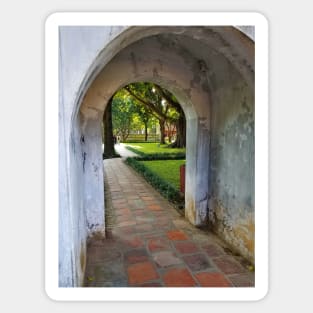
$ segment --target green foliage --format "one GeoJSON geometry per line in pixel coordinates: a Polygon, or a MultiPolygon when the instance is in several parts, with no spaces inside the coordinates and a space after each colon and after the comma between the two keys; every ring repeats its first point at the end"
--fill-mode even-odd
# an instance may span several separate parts
{"type": "Polygon", "coordinates": [[[180,188],[180,166],[186,163],[185,160],[154,160],[152,161],[141,161],[142,165],[143,164],[153,172],[171,184],[179,190],[180,188]]]}
{"type": "Polygon", "coordinates": [[[114,96],[112,102],[112,118],[113,130],[116,135],[120,135],[123,141],[127,139],[131,129],[136,123],[134,120],[134,116],[135,110],[134,105],[131,98],[123,90],[119,90],[114,96]]]}
{"type": "Polygon", "coordinates": [[[167,145],[161,145],[154,143],[137,143],[134,145],[127,145],[126,148],[140,155],[140,157],[130,158],[125,159],[127,164],[128,164],[144,176],[147,181],[158,190],[162,195],[181,209],[184,207],[184,195],[181,194],[179,190],[180,184],[180,173],[179,169],[180,165],[185,164],[185,149],[183,148],[178,149],[168,148],[167,145]]]}
{"type": "MultiPolygon", "coordinates": [[[[186,158],[185,153],[161,153],[149,154],[145,154],[141,152],[142,153],[139,157],[135,157],[135,159],[140,160],[146,161],[159,160],[183,160],[186,158]]],[[[130,150],[136,153],[136,150],[134,150],[128,149],[130,150]]]]}
{"type": "Polygon", "coordinates": [[[159,124],[160,126],[161,135],[160,139],[164,144],[165,132],[165,126],[171,132],[177,127],[177,138],[180,138],[178,132],[180,128],[176,126],[183,114],[184,114],[176,98],[170,92],[155,84],[146,82],[136,82],[128,85],[118,91],[114,96],[112,100],[112,115],[113,133],[120,136],[123,142],[127,141],[128,136],[132,133],[145,131],[145,141],[148,140],[149,129],[152,134],[156,135],[156,125],[159,124]]]}
{"type": "Polygon", "coordinates": [[[153,154],[156,155],[169,155],[169,159],[170,158],[175,158],[177,157],[171,157],[170,155],[175,155],[179,156],[178,158],[185,158],[185,148],[171,148],[167,146],[169,145],[162,145],[158,143],[136,143],[134,144],[128,143],[124,146],[128,149],[142,156],[145,156],[153,154]]]}
{"type": "Polygon", "coordinates": [[[155,84],[147,82],[138,82],[127,85],[124,89],[133,97],[136,104],[141,108],[138,112],[143,122],[149,120],[148,115],[153,116],[158,120],[162,120],[174,123],[179,118],[180,114],[177,109],[180,106],[176,98],[170,92],[155,84]]]}
{"type": "Polygon", "coordinates": [[[142,162],[133,158],[127,158],[126,163],[136,170],[138,172],[154,187],[167,199],[172,202],[177,203],[182,203],[183,201],[183,197],[179,191],[175,186],[158,175],[148,167],[142,162]]]}

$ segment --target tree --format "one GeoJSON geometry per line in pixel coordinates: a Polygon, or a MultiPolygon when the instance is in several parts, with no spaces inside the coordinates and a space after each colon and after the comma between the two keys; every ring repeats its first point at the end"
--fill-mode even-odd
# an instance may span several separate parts
{"type": "Polygon", "coordinates": [[[165,143],[165,137],[164,133],[165,129],[165,122],[167,118],[166,113],[168,108],[163,106],[162,98],[159,93],[155,92],[154,84],[150,83],[145,83],[138,82],[140,83],[136,83],[130,84],[123,88],[140,104],[144,105],[148,113],[149,113],[157,118],[160,126],[160,130],[161,134],[160,139],[160,143],[163,144],[165,143]]]}
{"type": "Polygon", "coordinates": [[[148,139],[148,131],[149,123],[151,119],[152,116],[150,112],[146,107],[147,106],[142,105],[138,102],[135,102],[135,110],[140,120],[144,126],[145,140],[146,143],[148,139]]]}
{"type": "MultiPolygon", "coordinates": [[[[132,129],[144,130],[145,134],[145,141],[148,141],[148,128],[151,127],[153,122],[158,121],[160,128],[160,143],[165,144],[165,128],[167,128],[170,142],[171,142],[172,130],[176,128],[176,138],[175,142],[170,144],[171,147],[185,147],[186,143],[186,122],[184,113],[177,99],[170,92],[155,84],[144,82],[140,82],[127,85],[116,93],[111,100],[111,109],[113,128],[115,135],[121,136],[122,142],[126,140],[132,129]]],[[[107,119],[106,125],[110,125],[109,121],[110,109],[103,118],[107,119]]],[[[110,133],[108,128],[104,133],[110,133]]]]}
{"type": "Polygon", "coordinates": [[[168,142],[170,143],[172,142],[172,138],[174,134],[174,133],[176,130],[176,125],[173,123],[167,121],[166,123],[165,121],[165,124],[167,131],[168,142]]]}
{"type": "Polygon", "coordinates": [[[155,85],[155,87],[164,99],[169,103],[172,108],[175,108],[177,115],[174,116],[173,120],[175,121],[176,127],[176,133],[177,133],[175,142],[170,145],[171,147],[180,148],[186,147],[186,122],[185,115],[181,106],[174,95],[169,92],[168,90],[164,89],[157,85],[155,85]]]}
{"type": "Polygon", "coordinates": [[[165,144],[165,123],[176,124],[177,135],[176,140],[171,146],[176,147],[185,147],[186,143],[186,122],[184,113],[179,103],[175,97],[170,92],[163,88],[158,85],[151,83],[140,83],[128,84],[124,89],[140,104],[144,106],[147,113],[149,113],[157,119],[159,123],[161,136],[160,139],[160,143],[165,144]]]}
{"type": "Polygon", "coordinates": [[[112,103],[112,116],[113,128],[116,135],[121,136],[121,140],[125,142],[130,133],[132,126],[134,123],[135,106],[132,100],[125,91],[126,90],[122,89],[116,93],[113,98],[112,103]]]}
{"type": "Polygon", "coordinates": [[[186,122],[185,115],[181,107],[179,111],[179,116],[176,122],[176,138],[175,142],[171,144],[171,147],[176,148],[181,148],[186,147],[186,122]]]}

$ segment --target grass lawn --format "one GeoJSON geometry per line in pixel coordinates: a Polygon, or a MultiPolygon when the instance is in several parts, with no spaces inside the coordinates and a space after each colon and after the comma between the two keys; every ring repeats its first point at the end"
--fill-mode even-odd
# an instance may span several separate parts
{"type": "Polygon", "coordinates": [[[169,148],[168,149],[167,144],[161,145],[158,143],[125,143],[126,148],[130,147],[132,151],[137,152],[134,150],[136,150],[140,153],[150,154],[161,153],[185,153],[185,148],[169,148]]]}
{"type": "MultiPolygon", "coordinates": [[[[140,163],[142,163],[147,167],[153,172],[162,178],[170,183],[174,186],[179,190],[180,188],[180,165],[185,164],[185,160],[157,160],[155,161],[140,161],[140,163]]],[[[182,149],[178,149],[176,150],[180,150],[182,149]]]]}

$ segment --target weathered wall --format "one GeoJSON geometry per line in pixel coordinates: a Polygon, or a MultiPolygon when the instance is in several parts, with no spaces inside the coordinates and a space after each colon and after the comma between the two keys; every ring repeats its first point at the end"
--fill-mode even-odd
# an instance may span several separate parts
{"type": "MultiPolygon", "coordinates": [[[[191,38],[183,38],[184,46],[189,48],[189,52],[205,62],[208,85],[207,91],[210,95],[212,105],[211,110],[211,119],[209,128],[211,133],[210,144],[210,160],[209,189],[208,193],[210,198],[209,205],[209,226],[235,250],[254,263],[254,127],[254,64],[244,67],[244,62],[235,70],[232,57],[225,58],[225,54],[215,52],[222,50],[218,45],[220,38],[216,41],[214,49],[208,49],[207,44],[203,42],[195,44],[191,38]]],[[[254,55],[254,47],[248,50],[243,55],[254,55]]],[[[227,57],[231,55],[234,51],[226,53],[227,57]]],[[[205,144],[199,144],[199,150],[205,144]]],[[[227,45],[223,44],[224,52],[227,45]]],[[[211,31],[207,31],[209,38],[211,31]]],[[[203,164],[203,161],[198,164],[203,164]]]]}
{"type": "MultiPolygon", "coordinates": [[[[252,215],[254,208],[253,189],[245,189],[251,183],[254,160],[252,156],[254,149],[253,142],[254,46],[251,40],[232,27],[60,27],[60,109],[59,119],[60,142],[59,157],[60,201],[59,282],[60,286],[79,286],[82,280],[85,263],[85,244],[87,236],[96,231],[104,231],[103,165],[102,161],[100,121],[107,102],[111,95],[125,84],[136,81],[152,81],[161,85],[174,93],[181,102],[187,118],[187,178],[190,182],[186,191],[186,199],[188,206],[186,216],[194,225],[201,225],[207,219],[209,198],[213,229],[220,233],[225,240],[239,247],[242,253],[250,258],[253,249],[249,249],[250,242],[244,239],[246,230],[252,229],[252,224],[247,228],[242,228],[252,215]],[[231,231],[223,219],[231,215],[231,231]],[[230,160],[236,164],[236,168],[231,165],[230,160]],[[245,167],[248,161],[251,167],[245,167]],[[248,169],[243,175],[244,168],[248,169]]],[[[249,241],[254,236],[249,231],[249,241]]]]}
{"type": "Polygon", "coordinates": [[[88,232],[86,225],[86,218],[87,214],[83,204],[85,200],[81,178],[82,172],[82,166],[81,159],[83,151],[81,151],[80,146],[74,144],[74,138],[80,138],[80,127],[77,120],[72,118],[77,110],[78,94],[79,88],[90,70],[91,66],[105,45],[118,35],[124,29],[120,27],[60,27],[59,36],[59,128],[59,286],[64,287],[77,286],[81,284],[85,265],[85,245],[88,232]]]}
{"type": "Polygon", "coordinates": [[[211,145],[211,164],[210,168],[211,186],[210,213],[209,218],[211,226],[220,236],[238,252],[254,263],[254,145],[254,90],[251,88],[235,74],[225,76],[224,85],[218,86],[214,95],[214,102],[211,130],[212,130],[211,145]]]}

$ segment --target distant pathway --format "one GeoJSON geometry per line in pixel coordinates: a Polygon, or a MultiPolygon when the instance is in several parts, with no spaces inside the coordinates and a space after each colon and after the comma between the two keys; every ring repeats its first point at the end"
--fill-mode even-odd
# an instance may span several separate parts
{"type": "Polygon", "coordinates": [[[131,157],[135,157],[138,156],[137,154],[127,149],[125,145],[122,143],[118,144],[115,144],[114,147],[115,151],[123,158],[131,157]]]}
{"type": "Polygon", "coordinates": [[[254,274],[248,271],[246,265],[243,260],[230,254],[230,250],[213,234],[196,228],[189,223],[156,191],[139,175],[126,165],[121,158],[104,160],[106,196],[106,238],[93,237],[88,244],[85,283],[85,287],[171,287],[219,287],[254,286],[254,274]]]}

